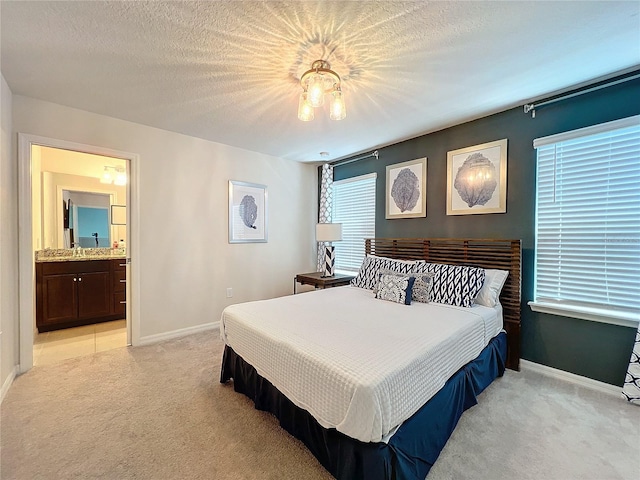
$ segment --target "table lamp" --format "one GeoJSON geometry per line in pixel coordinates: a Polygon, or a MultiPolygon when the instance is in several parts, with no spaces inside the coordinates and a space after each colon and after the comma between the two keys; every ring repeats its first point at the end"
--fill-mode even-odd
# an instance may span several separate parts
{"type": "Polygon", "coordinates": [[[325,251],[323,277],[330,277],[334,276],[335,254],[335,247],[331,245],[331,242],[342,240],[342,223],[318,223],[316,226],[316,238],[317,242],[329,242],[329,244],[325,246],[325,251]]]}

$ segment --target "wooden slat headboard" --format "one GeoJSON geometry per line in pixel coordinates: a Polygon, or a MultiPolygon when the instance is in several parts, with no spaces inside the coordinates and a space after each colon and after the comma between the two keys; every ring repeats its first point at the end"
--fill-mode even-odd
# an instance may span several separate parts
{"type": "Polygon", "coordinates": [[[442,263],[471,266],[492,269],[506,270],[510,271],[500,296],[500,301],[503,307],[504,326],[508,337],[508,350],[507,367],[519,371],[520,346],[521,271],[521,241],[519,240],[431,238],[375,238],[365,240],[365,253],[374,255],[407,260],[424,260],[431,263],[442,263]]]}

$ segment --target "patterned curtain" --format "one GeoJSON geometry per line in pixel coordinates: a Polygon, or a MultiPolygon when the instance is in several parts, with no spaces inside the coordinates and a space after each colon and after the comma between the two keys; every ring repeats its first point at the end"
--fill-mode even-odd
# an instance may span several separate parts
{"type": "Polygon", "coordinates": [[[637,332],[633,350],[632,352],[628,370],[626,376],[622,394],[628,401],[640,406],[640,326],[637,332]]]}
{"type": "MultiPolygon", "coordinates": [[[[332,215],[333,178],[333,166],[329,164],[324,164],[322,167],[322,172],[319,205],[319,223],[331,223],[332,215]]],[[[318,243],[317,256],[317,271],[323,271],[324,267],[324,250],[326,242],[318,243]]]]}

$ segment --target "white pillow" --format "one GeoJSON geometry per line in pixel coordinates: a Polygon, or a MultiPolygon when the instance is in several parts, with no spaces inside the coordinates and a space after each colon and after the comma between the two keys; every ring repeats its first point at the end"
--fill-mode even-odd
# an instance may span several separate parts
{"type": "Polygon", "coordinates": [[[485,269],[485,279],[483,285],[476,298],[474,303],[489,307],[495,307],[498,303],[500,293],[503,287],[509,272],[504,270],[485,269]]]}

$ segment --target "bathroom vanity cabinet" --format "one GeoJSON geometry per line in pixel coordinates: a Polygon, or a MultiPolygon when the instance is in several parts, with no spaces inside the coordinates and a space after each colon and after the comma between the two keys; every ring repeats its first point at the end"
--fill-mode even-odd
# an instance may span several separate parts
{"type": "Polygon", "coordinates": [[[36,326],[40,332],[124,318],[124,292],[125,270],[124,259],[113,259],[95,260],[78,260],[43,262],[36,263],[36,326]]]}

